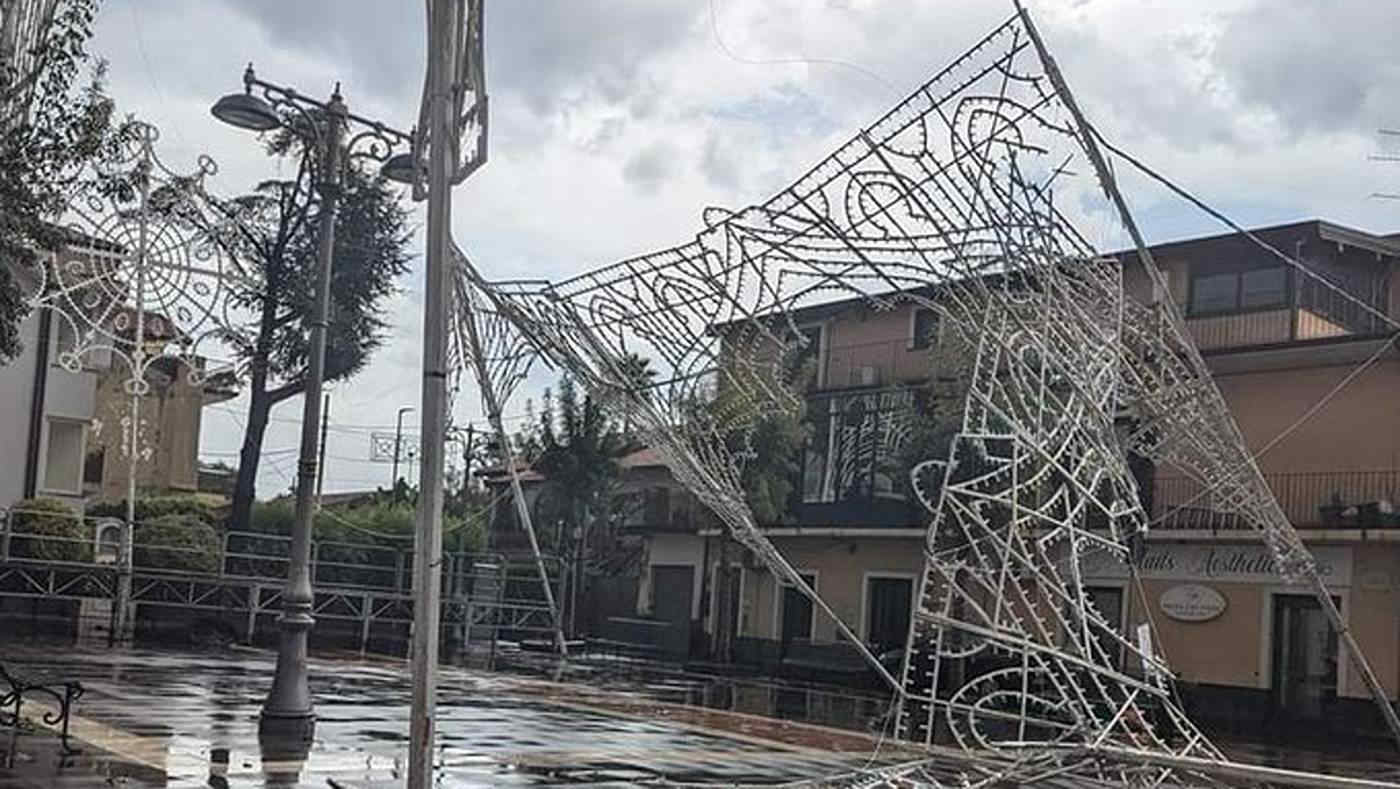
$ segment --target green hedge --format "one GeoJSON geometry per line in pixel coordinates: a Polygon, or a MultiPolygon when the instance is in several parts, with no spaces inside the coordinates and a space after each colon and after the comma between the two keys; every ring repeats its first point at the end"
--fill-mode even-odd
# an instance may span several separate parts
{"type": "MultiPolygon", "coordinates": [[[[386,498],[352,507],[340,507],[316,513],[312,536],[317,545],[316,581],[320,583],[387,586],[395,582],[396,552],[402,552],[405,569],[411,559],[416,518],[413,506],[407,502],[390,500],[386,498]]],[[[290,536],[295,522],[294,502],[282,499],[268,502],[255,502],[250,519],[250,530],[267,537],[237,534],[230,541],[229,571],[234,574],[281,576],[286,572],[287,540],[272,538],[290,536]]],[[[461,520],[444,515],[445,551],[480,550],[485,541],[481,524],[475,521],[462,528],[461,520]]]]}
{"type": "Polygon", "coordinates": [[[18,501],[11,509],[11,535],[10,554],[15,557],[54,561],[91,562],[93,557],[93,532],[73,510],[62,501],[49,498],[36,498],[18,501]]]}
{"type": "MultiPolygon", "coordinates": [[[[218,523],[218,516],[210,506],[196,497],[182,495],[142,497],[138,495],[135,506],[135,519],[138,524],[171,515],[187,516],[206,524],[218,523]]],[[[92,517],[113,517],[126,520],[126,500],[100,501],[88,506],[87,514],[92,517]]]]}
{"type": "Polygon", "coordinates": [[[134,535],[134,565],[142,568],[209,573],[218,573],[220,561],[220,537],[214,528],[207,523],[184,514],[166,514],[143,522],[139,520],[134,535]]]}

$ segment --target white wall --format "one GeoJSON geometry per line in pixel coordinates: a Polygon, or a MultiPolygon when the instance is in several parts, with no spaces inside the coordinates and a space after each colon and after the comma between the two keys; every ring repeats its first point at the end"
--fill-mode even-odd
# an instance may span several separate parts
{"type": "MultiPolygon", "coordinates": [[[[30,413],[38,342],[39,314],[33,311],[21,324],[20,335],[24,347],[20,355],[0,369],[0,451],[4,451],[4,459],[0,463],[0,506],[8,506],[23,497],[30,424],[30,413]]],[[[90,433],[96,403],[97,373],[92,368],[73,373],[57,364],[57,325],[61,319],[55,317],[51,330],[43,419],[40,428],[37,482],[39,495],[55,495],[76,504],[81,503],[82,496],[57,495],[44,490],[44,471],[47,460],[49,419],[60,418],[82,422],[90,433]]],[[[80,479],[83,459],[80,452],[76,460],[80,479]]],[[[111,425],[110,429],[120,429],[120,425],[111,425]]]]}
{"type": "Polygon", "coordinates": [[[0,368],[0,450],[5,455],[0,464],[0,507],[7,506],[23,496],[23,489],[35,361],[38,315],[32,313],[20,325],[20,338],[24,347],[19,356],[0,368]]]}

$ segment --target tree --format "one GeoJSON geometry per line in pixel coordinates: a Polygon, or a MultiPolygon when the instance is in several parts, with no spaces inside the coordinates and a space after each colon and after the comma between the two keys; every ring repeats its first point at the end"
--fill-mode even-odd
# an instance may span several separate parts
{"type": "MultiPolygon", "coordinates": [[[[305,391],[309,354],[308,332],[313,315],[315,270],[319,236],[314,219],[322,203],[313,185],[318,179],[314,151],[284,133],[268,142],[270,156],[297,159],[295,178],[263,182],[251,193],[227,202],[226,211],[239,213],[244,220],[218,240],[228,253],[259,274],[259,286],[239,293],[237,299],[257,317],[256,335],[238,351],[249,368],[249,408],[233,500],[231,523],[234,528],[246,528],[255,492],[256,472],[272,407],[305,391]]],[[[408,270],[409,218],[395,190],[382,178],[354,164],[346,168],[333,252],[330,321],[325,359],[325,381],[345,380],[360,371],[383,342],[386,328],[383,300],[395,292],[395,279],[408,270]]]]}
{"type": "Polygon", "coordinates": [[[566,376],[559,382],[557,399],[546,392],[539,425],[540,454],[531,466],[548,480],[549,492],[556,514],[566,523],[586,529],[585,512],[592,508],[594,516],[602,511],[598,505],[606,503],[605,496],[620,473],[616,460],[624,449],[621,434],[598,402],[586,393],[580,401],[574,380],[566,376]]]}
{"type": "Polygon", "coordinates": [[[60,0],[55,8],[53,20],[42,39],[28,52],[0,52],[0,257],[7,265],[0,265],[0,365],[20,353],[19,327],[28,310],[11,268],[33,266],[39,252],[59,249],[65,236],[56,221],[66,206],[66,199],[86,163],[109,155],[117,144],[125,127],[114,123],[113,102],[103,93],[104,64],[93,61],[85,49],[99,0],[60,0]],[[85,72],[90,76],[84,85],[80,79],[85,72]]]}
{"type": "Polygon", "coordinates": [[[615,523],[610,516],[614,489],[620,473],[617,459],[625,449],[620,432],[599,403],[586,393],[580,401],[574,381],[566,375],[560,382],[557,400],[546,391],[540,419],[540,455],[531,466],[547,479],[546,487],[536,505],[542,516],[538,522],[557,524],[552,540],[554,552],[571,559],[571,622],[575,620],[584,565],[599,556],[610,556],[616,546],[616,533],[610,528],[599,528],[615,523]]]}
{"type": "MultiPolygon", "coordinates": [[[[647,397],[646,390],[653,386],[658,375],[658,371],[651,367],[649,359],[641,356],[635,352],[629,352],[621,361],[622,382],[629,391],[641,397],[647,397]]],[[[631,408],[626,408],[623,419],[622,438],[625,445],[630,449],[638,448],[631,408]]]]}

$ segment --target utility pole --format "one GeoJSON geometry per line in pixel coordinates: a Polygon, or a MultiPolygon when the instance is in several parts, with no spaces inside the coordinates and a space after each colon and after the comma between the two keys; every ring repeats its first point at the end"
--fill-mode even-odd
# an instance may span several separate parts
{"type": "Polygon", "coordinates": [[[315,499],[316,505],[316,510],[320,511],[325,469],[325,463],[328,429],[328,423],[330,404],[330,392],[324,393],[320,434],[320,442],[315,499]]]}
{"type": "Polygon", "coordinates": [[[420,482],[415,539],[412,676],[408,789],[427,789],[432,785],[440,611],[444,447],[447,394],[446,318],[449,293],[447,275],[451,252],[451,191],[455,172],[453,67],[457,60],[458,31],[465,20],[458,18],[458,11],[466,13],[465,4],[451,0],[433,0],[429,3],[428,92],[428,207],[420,445],[420,482]]]}

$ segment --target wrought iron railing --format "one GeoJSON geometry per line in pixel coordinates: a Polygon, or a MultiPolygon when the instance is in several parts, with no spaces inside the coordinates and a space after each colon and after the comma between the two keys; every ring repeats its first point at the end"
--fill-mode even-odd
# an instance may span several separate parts
{"type": "MultiPolygon", "coordinates": [[[[1264,477],[1291,523],[1298,528],[1400,528],[1400,468],[1349,471],[1266,473],[1264,477]]],[[[1221,530],[1247,528],[1227,499],[1197,481],[1186,477],[1159,476],[1154,479],[1152,495],[1153,518],[1159,528],[1221,530]]]]}

